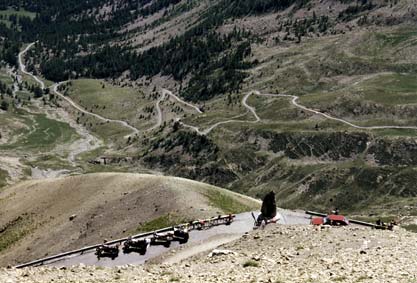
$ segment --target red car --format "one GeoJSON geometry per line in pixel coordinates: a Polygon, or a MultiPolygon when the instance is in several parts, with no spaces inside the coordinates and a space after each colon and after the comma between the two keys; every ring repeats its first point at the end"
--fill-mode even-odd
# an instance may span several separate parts
{"type": "Polygon", "coordinates": [[[325,217],[313,217],[311,220],[311,224],[316,225],[323,225],[342,226],[349,225],[349,220],[345,217],[343,215],[339,215],[331,214],[332,215],[328,215],[325,217]]]}

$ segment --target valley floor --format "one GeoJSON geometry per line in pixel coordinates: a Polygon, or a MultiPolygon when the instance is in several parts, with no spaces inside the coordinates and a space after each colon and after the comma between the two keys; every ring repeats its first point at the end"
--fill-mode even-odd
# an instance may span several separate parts
{"type": "Polygon", "coordinates": [[[134,266],[123,266],[116,268],[108,268],[77,266],[69,268],[48,268],[6,269],[0,270],[0,282],[7,282],[134,282],[323,282],[414,282],[417,278],[415,247],[417,235],[401,229],[393,231],[384,231],[352,226],[344,228],[319,228],[311,226],[273,226],[266,229],[253,232],[234,242],[220,247],[231,252],[226,255],[215,255],[210,257],[207,253],[203,253],[177,264],[134,266]]]}

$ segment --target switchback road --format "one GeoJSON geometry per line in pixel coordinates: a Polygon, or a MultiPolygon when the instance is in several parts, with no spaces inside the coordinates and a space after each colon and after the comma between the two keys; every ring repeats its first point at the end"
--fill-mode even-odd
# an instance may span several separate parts
{"type": "MultiPolygon", "coordinates": [[[[62,99],[69,103],[72,107],[79,111],[83,113],[94,117],[102,121],[107,122],[117,123],[131,130],[133,135],[138,134],[140,130],[130,125],[125,121],[106,118],[102,116],[92,112],[88,111],[77,104],[72,100],[68,97],[59,92],[58,87],[67,82],[63,81],[65,82],[60,82],[55,84],[51,87],[56,94],[62,99]]],[[[26,67],[24,63],[24,55],[35,45],[35,41],[27,46],[24,50],[19,53],[18,58],[20,71],[25,74],[33,78],[37,82],[38,82],[41,88],[44,89],[46,88],[45,83],[38,77],[32,73],[28,72],[26,67]]]]}
{"type": "Polygon", "coordinates": [[[249,105],[247,101],[251,95],[257,95],[259,96],[270,97],[289,98],[292,105],[302,110],[313,114],[318,115],[330,120],[336,121],[357,129],[368,130],[395,129],[402,129],[417,130],[417,126],[405,126],[391,125],[369,126],[361,126],[353,123],[341,118],[334,117],[330,115],[307,107],[302,105],[298,102],[299,98],[298,96],[282,94],[264,94],[257,91],[252,91],[244,96],[241,102],[244,107],[254,116],[255,120],[236,120],[235,118],[245,115],[245,114],[234,117],[232,119],[219,122],[216,123],[204,130],[202,130],[198,127],[183,123],[182,124],[184,127],[189,128],[195,131],[201,135],[206,135],[219,126],[230,123],[257,123],[263,121],[256,112],[256,108],[249,105]]]}

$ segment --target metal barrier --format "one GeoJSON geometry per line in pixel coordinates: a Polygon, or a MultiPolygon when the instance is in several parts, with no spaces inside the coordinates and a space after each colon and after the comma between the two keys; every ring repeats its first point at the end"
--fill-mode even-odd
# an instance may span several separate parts
{"type": "Polygon", "coordinates": [[[326,217],[328,215],[326,214],[321,213],[310,211],[305,211],[306,214],[314,216],[326,217]]]}
{"type": "MultiPolygon", "coordinates": [[[[190,230],[201,229],[205,227],[211,227],[219,225],[231,223],[236,215],[218,215],[220,216],[207,219],[193,221],[189,223],[185,223],[174,226],[161,229],[149,232],[134,235],[132,238],[136,239],[151,236],[156,233],[162,233],[166,232],[171,231],[175,228],[187,228],[190,230]]],[[[37,266],[42,265],[46,262],[66,257],[72,255],[78,254],[82,254],[87,251],[93,250],[101,246],[103,244],[97,244],[66,252],[33,261],[15,266],[15,268],[22,268],[32,266],[37,266]]],[[[118,239],[105,243],[108,245],[112,245],[122,243],[128,239],[128,237],[118,239]]]]}

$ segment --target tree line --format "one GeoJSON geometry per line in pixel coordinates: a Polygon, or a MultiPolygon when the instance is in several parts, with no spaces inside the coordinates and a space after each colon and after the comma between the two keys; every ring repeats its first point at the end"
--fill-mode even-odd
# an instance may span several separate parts
{"type": "MultiPolygon", "coordinates": [[[[246,59],[251,53],[251,43],[254,39],[249,33],[235,30],[226,35],[220,35],[215,29],[229,19],[238,17],[282,10],[291,7],[298,9],[307,5],[310,0],[221,0],[208,8],[203,14],[199,23],[182,35],[173,38],[163,45],[138,53],[128,47],[111,44],[124,35],[119,33],[120,28],[140,16],[148,16],[169,6],[177,4],[181,0],[128,0],[116,3],[108,0],[92,0],[88,1],[68,0],[5,0],[9,5],[38,13],[34,20],[26,19],[19,21],[20,27],[19,40],[32,41],[39,38],[41,44],[37,45],[34,63],[40,64],[40,70],[47,79],[59,81],[80,77],[103,78],[118,77],[127,70],[132,81],[144,76],[151,77],[159,74],[171,76],[181,84],[185,81],[190,82],[181,89],[181,95],[188,100],[196,101],[209,99],[219,94],[238,91],[245,76],[244,69],[250,66],[246,59]],[[112,11],[100,12],[99,8],[112,3],[112,11]]],[[[312,21],[298,22],[295,30],[298,37],[304,36],[312,21]]],[[[17,49],[10,42],[2,57],[12,62],[17,49]]],[[[326,18],[317,19],[319,31],[327,28],[326,18]]],[[[0,25],[0,36],[2,31],[0,25]]]]}

